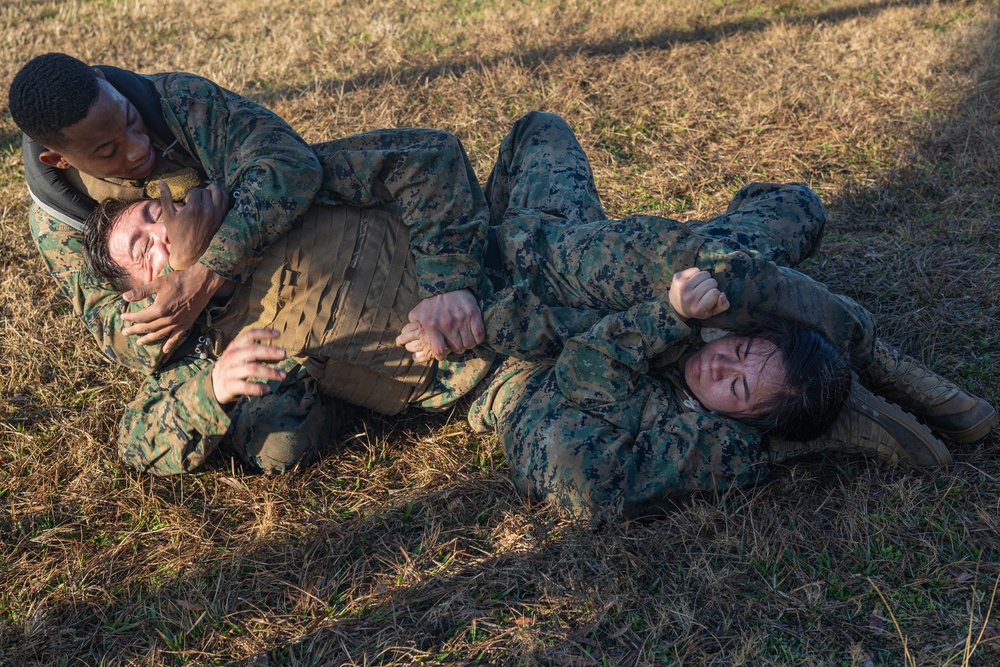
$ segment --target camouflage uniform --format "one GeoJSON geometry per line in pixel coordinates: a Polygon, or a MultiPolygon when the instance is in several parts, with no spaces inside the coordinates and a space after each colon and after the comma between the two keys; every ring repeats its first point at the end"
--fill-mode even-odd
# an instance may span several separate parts
{"type": "Polygon", "coordinates": [[[705,222],[681,223],[652,216],[632,216],[620,221],[605,221],[585,155],[563,120],[547,114],[531,114],[518,122],[503,143],[486,191],[501,259],[490,274],[500,289],[486,304],[487,339],[494,349],[510,356],[482,384],[482,393],[470,410],[469,421],[478,430],[497,429],[518,489],[536,498],[548,498],[575,514],[591,515],[596,509],[635,515],[651,512],[676,493],[721,489],[755,482],[768,472],[760,434],[737,421],[707,412],[685,391],[677,361],[702,344],[701,327],[737,329],[772,316],[794,318],[819,327],[831,340],[840,341],[860,365],[870,360],[875,328],[872,316],[849,299],[830,294],[822,285],[778,264],[795,265],[816,251],[826,214],[817,196],[803,185],[750,184],[739,191],[725,214],[705,222]],[[711,270],[732,303],[728,312],[711,320],[684,322],[665,301],[673,272],[692,266],[711,270]],[[603,317],[585,308],[609,308],[618,312],[603,317]]]}
{"type": "MultiPolygon", "coordinates": [[[[501,157],[487,187],[495,229],[490,275],[499,291],[484,303],[490,347],[526,360],[503,360],[480,386],[482,393],[470,412],[470,422],[478,428],[498,428],[519,488],[530,494],[552,498],[580,512],[606,506],[638,514],[678,491],[721,488],[752,482],[765,473],[759,435],[740,423],[702,411],[684,392],[671,365],[689,345],[698,346],[699,323],[682,322],[663,301],[674,270],[700,262],[716,271],[732,295],[731,327],[760,316],[817,313],[830,338],[849,342],[853,354],[864,359],[874,335],[871,317],[847,299],[837,298],[799,273],[778,268],[771,260],[796,262],[811,253],[819,239],[825,214],[815,195],[805,187],[756,184],[744,188],[723,217],[689,226],[653,216],[635,216],[622,221],[604,221],[586,160],[565,124],[553,116],[534,114],[519,122],[501,148],[501,157]],[[759,247],[751,251],[732,239],[734,235],[759,247]]],[[[161,474],[187,470],[203,460],[201,416],[221,413],[205,389],[210,365],[196,363],[189,368],[179,365],[153,378],[127,412],[122,433],[123,457],[161,474]],[[179,388],[194,377],[191,392],[179,388]]],[[[239,414],[274,420],[260,399],[242,399],[235,409],[239,414]]],[[[292,385],[271,383],[273,401],[292,385]]],[[[220,426],[210,437],[221,440],[220,426]]]]}
{"type": "MultiPolygon", "coordinates": [[[[332,204],[347,203],[359,206],[391,204],[400,208],[404,222],[411,226],[411,238],[422,295],[429,296],[459,289],[477,289],[481,280],[480,256],[485,225],[478,182],[467,183],[471,168],[460,142],[450,133],[423,129],[383,130],[309,146],[276,114],[197,75],[170,73],[150,76],[159,94],[161,112],[172,136],[156,138],[158,150],[169,152],[178,163],[197,165],[205,182],[216,182],[232,195],[231,208],[208,250],[199,261],[222,277],[239,282],[252,270],[262,250],[288,229],[314,201],[332,204]]],[[[139,310],[149,303],[130,304],[84,268],[80,233],[33,204],[28,216],[32,234],[47,267],[108,358],[149,374],[163,361],[161,345],[136,346],[136,336],[122,336],[122,312],[139,310]]]]}
{"type": "MultiPolygon", "coordinates": [[[[482,192],[459,140],[449,133],[426,129],[383,130],[309,146],[277,115],[202,78],[190,74],[176,73],[150,76],[159,96],[160,111],[172,137],[153,137],[159,152],[171,154],[172,164],[196,166],[203,181],[221,183],[232,195],[232,206],[201,263],[225,278],[240,282],[252,271],[262,252],[294,223],[314,201],[327,204],[392,205],[409,227],[420,294],[425,297],[461,289],[485,289],[480,258],[486,223],[482,192]]],[[[148,378],[139,399],[125,415],[161,432],[159,437],[136,448],[129,438],[122,439],[122,455],[130,463],[166,474],[195,468],[230,430],[237,450],[266,469],[283,469],[291,462],[310,457],[336,424],[337,402],[319,395],[303,370],[293,366],[279,396],[241,402],[225,411],[204,393],[211,364],[206,360],[226,344],[199,334],[209,326],[202,321],[188,341],[172,355],[176,361],[162,374],[148,378]],[[163,442],[179,443],[178,437],[186,444],[175,451],[163,448],[163,442]],[[256,425],[268,420],[274,434],[263,434],[256,425]],[[161,397],[156,407],[142,401],[153,396],[161,397]],[[250,414],[269,414],[268,419],[247,419],[250,414]],[[160,421],[154,416],[167,414],[176,421],[160,421]]],[[[34,204],[28,214],[31,231],[47,268],[110,360],[153,374],[163,361],[161,345],[140,346],[120,331],[127,325],[119,316],[149,304],[129,304],[83,266],[82,234],[34,204]]],[[[145,183],[124,183],[143,190],[145,183]]]]}
{"type": "MultiPolygon", "coordinates": [[[[213,242],[200,261],[225,278],[237,280],[253,267],[256,253],[284,231],[312,203],[322,180],[322,169],[314,153],[287,124],[271,112],[200,77],[180,72],[153,76],[163,116],[173,136],[156,138],[155,144],[162,155],[173,144],[172,152],[185,153],[196,164],[207,181],[218,183],[234,196],[232,206],[213,242]]],[[[161,362],[161,345],[136,346],[136,337],[125,337],[120,330],[128,325],[119,318],[124,311],[137,311],[149,303],[128,304],[102,281],[90,275],[83,264],[81,233],[52,217],[35,204],[28,215],[32,234],[48,269],[97,340],[100,349],[112,360],[148,373],[161,362]]]]}

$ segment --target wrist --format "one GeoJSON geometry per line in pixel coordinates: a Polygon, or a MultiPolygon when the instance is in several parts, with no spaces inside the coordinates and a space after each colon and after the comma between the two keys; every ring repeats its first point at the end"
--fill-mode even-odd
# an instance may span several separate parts
{"type": "Polygon", "coordinates": [[[214,364],[211,372],[209,376],[208,391],[211,397],[221,409],[225,410],[228,404],[235,400],[235,397],[220,396],[219,392],[217,388],[218,384],[217,369],[218,371],[218,364],[214,364]]]}
{"type": "Polygon", "coordinates": [[[200,262],[196,262],[187,269],[203,288],[207,292],[214,295],[217,290],[229,282],[224,278],[210,269],[200,262]]]}

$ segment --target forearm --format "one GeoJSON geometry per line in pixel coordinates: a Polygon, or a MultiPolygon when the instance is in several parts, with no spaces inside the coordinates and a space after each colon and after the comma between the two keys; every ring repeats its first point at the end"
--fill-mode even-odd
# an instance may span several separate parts
{"type": "Polygon", "coordinates": [[[309,458],[335,435],[338,417],[338,403],[317,394],[314,382],[302,366],[293,359],[287,359],[274,365],[287,373],[285,380],[268,382],[269,394],[242,398],[221,406],[215,397],[212,374],[214,362],[189,357],[185,362],[147,380],[138,397],[128,406],[120,428],[119,449],[122,458],[129,466],[161,476],[189,472],[199,467],[225,439],[230,439],[235,450],[244,460],[265,470],[282,471],[309,458]]]}
{"type": "Polygon", "coordinates": [[[834,294],[820,283],[799,272],[741,252],[734,252],[721,243],[709,241],[699,250],[696,265],[711,272],[730,301],[730,308],[725,313],[703,321],[703,326],[727,329],[747,328],[770,318],[791,319],[816,328],[848,355],[857,367],[866,367],[870,362],[876,334],[876,327],[873,315],[848,297],[834,294]]]}
{"type": "Polygon", "coordinates": [[[607,315],[587,331],[568,340],[562,353],[558,356],[554,370],[559,387],[566,397],[583,407],[626,400],[635,392],[637,384],[649,369],[649,360],[691,337],[697,331],[690,326],[665,302],[654,300],[634,306],[626,311],[607,315]]]}
{"type": "Polygon", "coordinates": [[[293,224],[312,203],[322,179],[322,170],[312,150],[289,125],[268,109],[223,89],[203,78],[187,74],[170,74],[155,81],[161,94],[165,120],[184,148],[201,162],[209,181],[220,185],[232,196],[231,207],[214,239],[200,262],[223,278],[238,281],[256,264],[258,255],[293,224]]]}
{"type": "Polygon", "coordinates": [[[490,386],[488,393],[497,397],[491,411],[504,418],[495,421],[517,487],[537,497],[546,498],[580,516],[607,515],[615,519],[619,507],[627,517],[655,512],[671,499],[694,491],[719,490],[754,483],[767,474],[766,455],[760,448],[761,437],[755,431],[738,422],[710,413],[679,412],[669,386],[646,377],[626,400],[585,408],[567,399],[547,370],[525,380],[515,375],[502,387],[490,386]],[[502,396],[515,396],[516,405],[498,403],[502,396]]]}
{"type": "Polygon", "coordinates": [[[410,228],[411,246],[415,259],[421,298],[463,289],[477,290],[482,276],[481,260],[488,218],[486,201],[464,149],[457,137],[447,132],[425,129],[398,129],[375,131],[313,146],[324,168],[324,183],[316,201],[333,204],[342,203],[358,206],[397,205],[401,210],[403,220],[410,228]]]}
{"type": "Polygon", "coordinates": [[[227,411],[215,400],[211,387],[212,362],[189,358],[184,362],[147,379],[135,400],[127,408],[121,422],[119,437],[119,453],[125,463],[135,468],[158,475],[168,475],[188,472],[200,466],[218,446],[232,423],[227,411]]]}

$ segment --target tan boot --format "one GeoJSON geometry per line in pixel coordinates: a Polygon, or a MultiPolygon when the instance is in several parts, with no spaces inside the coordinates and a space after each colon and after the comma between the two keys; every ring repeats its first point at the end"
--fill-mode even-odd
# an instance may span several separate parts
{"type": "Polygon", "coordinates": [[[769,448],[770,459],[775,462],[812,453],[829,452],[861,453],[889,465],[900,464],[924,468],[946,467],[951,465],[952,458],[946,446],[931,433],[930,429],[918,422],[912,415],[876,396],[859,384],[855,377],[849,397],[840,414],[829,431],[823,438],[806,442],[796,442],[772,439],[769,448]]]}
{"type": "Polygon", "coordinates": [[[954,383],[934,373],[918,362],[878,340],[875,346],[873,363],[860,375],[862,383],[874,392],[894,403],[914,413],[933,429],[955,442],[962,443],[971,443],[984,438],[997,423],[996,410],[983,399],[970,394],[954,383]]]}

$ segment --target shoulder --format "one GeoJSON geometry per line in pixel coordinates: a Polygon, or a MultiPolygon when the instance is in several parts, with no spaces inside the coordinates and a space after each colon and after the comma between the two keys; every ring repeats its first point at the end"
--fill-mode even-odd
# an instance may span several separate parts
{"type": "Polygon", "coordinates": [[[183,99],[214,98],[231,94],[218,84],[204,77],[186,72],[168,72],[149,76],[163,100],[183,99]]]}

